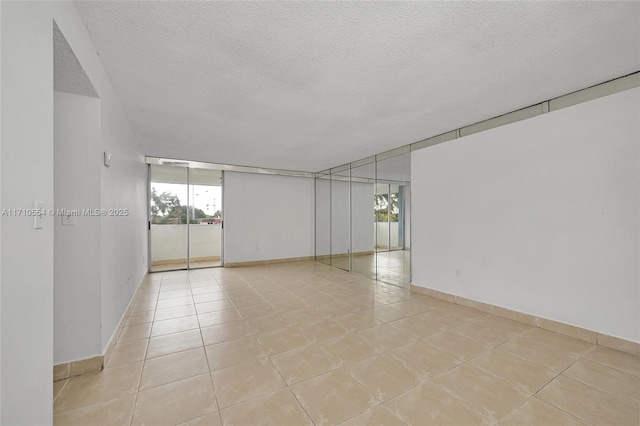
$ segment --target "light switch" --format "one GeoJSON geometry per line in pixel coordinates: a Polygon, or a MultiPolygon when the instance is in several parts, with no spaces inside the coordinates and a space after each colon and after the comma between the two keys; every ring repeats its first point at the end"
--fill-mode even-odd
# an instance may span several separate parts
{"type": "Polygon", "coordinates": [[[43,229],[44,206],[44,202],[40,201],[35,201],[34,208],[34,229],[43,229]]]}

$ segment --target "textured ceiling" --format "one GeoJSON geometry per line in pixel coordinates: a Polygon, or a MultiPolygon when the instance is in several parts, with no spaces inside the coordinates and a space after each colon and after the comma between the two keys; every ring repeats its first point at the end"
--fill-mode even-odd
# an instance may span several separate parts
{"type": "Polygon", "coordinates": [[[53,32],[54,70],[54,90],[69,93],[97,98],[98,96],[93,86],[57,24],[54,21],[53,32]]]}
{"type": "Polygon", "coordinates": [[[416,141],[639,70],[640,66],[640,2],[188,2],[75,2],[77,9],[87,26],[108,73],[147,155],[202,161],[309,171],[318,171],[416,141]]]}

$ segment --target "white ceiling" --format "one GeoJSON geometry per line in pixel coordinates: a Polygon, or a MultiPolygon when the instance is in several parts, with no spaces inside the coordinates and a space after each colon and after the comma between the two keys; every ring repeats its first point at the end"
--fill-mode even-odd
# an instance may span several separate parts
{"type": "Polygon", "coordinates": [[[317,171],[388,150],[579,89],[640,70],[640,2],[200,2],[131,2],[76,2],[76,6],[91,35],[105,67],[147,155],[170,158],[307,171],[317,171]]]}
{"type": "Polygon", "coordinates": [[[54,90],[64,92],[85,96],[98,98],[98,95],[93,86],[66,39],[54,21],[53,26],[54,90]]]}

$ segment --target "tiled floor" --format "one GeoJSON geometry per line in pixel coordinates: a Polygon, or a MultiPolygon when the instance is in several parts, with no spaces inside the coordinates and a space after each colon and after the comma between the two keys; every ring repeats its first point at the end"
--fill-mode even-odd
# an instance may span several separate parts
{"type": "Polygon", "coordinates": [[[638,425],[640,421],[640,358],[469,309],[375,282],[312,261],[271,266],[174,272],[150,275],[141,288],[104,371],[54,383],[54,424],[59,425],[246,425],[367,424],[394,425],[553,424],[638,425]]]}

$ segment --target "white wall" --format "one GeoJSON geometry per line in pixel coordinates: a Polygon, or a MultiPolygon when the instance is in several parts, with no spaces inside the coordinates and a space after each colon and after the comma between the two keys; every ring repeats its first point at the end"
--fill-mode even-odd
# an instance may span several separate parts
{"type": "Polygon", "coordinates": [[[224,262],[236,262],[312,256],[314,252],[314,182],[312,178],[295,177],[229,172],[225,172],[223,193],[224,217],[224,262]]]}
{"type": "MultiPolygon", "coordinates": [[[[75,226],[62,226],[62,217],[54,217],[54,364],[93,357],[101,353],[100,261],[101,247],[96,242],[100,241],[100,217],[77,216],[75,226]]],[[[100,99],[58,92],[54,92],[54,208],[59,209],[100,209],[100,165],[101,145],[100,136],[101,126],[100,99]]]]}
{"type": "MultiPolygon", "coordinates": [[[[53,222],[51,217],[44,217],[44,229],[33,230],[33,218],[4,216],[0,219],[2,224],[1,259],[2,304],[0,308],[2,345],[0,382],[2,390],[0,424],[50,424],[52,419],[53,297],[53,222]]],[[[52,16],[49,8],[26,2],[0,2],[2,10],[0,28],[2,32],[0,52],[2,56],[1,87],[2,141],[0,159],[1,209],[33,208],[35,200],[43,201],[47,208],[53,207],[53,75],[52,16]]]]}
{"type": "Polygon", "coordinates": [[[639,191],[640,89],[637,88],[417,151],[412,154],[413,278],[414,284],[593,330],[640,343],[639,220],[639,191]]]}
{"type": "MultiPolygon", "coordinates": [[[[0,207],[9,209],[32,208],[35,200],[43,201],[47,209],[54,204],[53,121],[53,24],[55,20],[101,98],[101,150],[110,149],[115,155],[111,169],[101,168],[101,207],[131,207],[133,213],[126,219],[110,218],[101,221],[101,241],[94,242],[101,246],[101,288],[102,342],[104,348],[106,334],[111,335],[146,268],[143,258],[146,254],[146,167],[140,150],[117,100],[110,87],[86,29],[71,2],[1,2],[1,96],[0,207]],[[120,278],[130,276],[131,284],[120,294],[120,278]]],[[[0,320],[2,341],[0,361],[1,414],[0,424],[52,424],[52,412],[54,237],[52,216],[44,217],[44,229],[33,230],[33,218],[3,216],[1,220],[2,234],[0,253],[2,294],[0,320]]]]}
{"type": "Polygon", "coordinates": [[[102,150],[112,153],[111,167],[101,166],[101,208],[106,209],[128,209],[128,216],[104,216],[101,222],[101,278],[102,348],[104,352],[126,309],[146,272],[147,266],[147,167],[137,138],[132,131],[127,118],[104,70],[101,71],[102,128],[102,150]]]}

